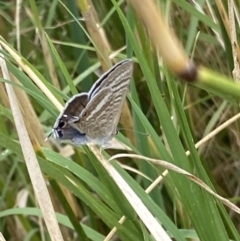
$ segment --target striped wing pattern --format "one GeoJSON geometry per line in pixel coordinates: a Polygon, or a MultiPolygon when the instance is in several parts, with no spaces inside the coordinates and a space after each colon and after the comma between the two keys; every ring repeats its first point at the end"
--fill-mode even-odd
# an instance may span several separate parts
{"type": "Polygon", "coordinates": [[[128,61],[122,65],[121,69],[116,69],[116,71],[112,74],[112,78],[114,78],[114,80],[112,86],[113,101],[112,106],[111,113],[112,119],[111,117],[112,123],[111,122],[112,129],[112,134],[116,134],[116,129],[119,121],[122,109],[122,107],[126,98],[126,96],[128,92],[130,82],[133,68],[132,62],[128,61]]]}
{"type": "Polygon", "coordinates": [[[89,103],[83,112],[83,114],[88,113],[84,116],[85,115],[80,116],[80,129],[85,131],[86,134],[92,139],[100,139],[104,138],[106,139],[110,139],[116,134],[116,130],[119,119],[121,114],[122,106],[125,100],[128,90],[133,68],[132,61],[126,60],[121,62],[116,65],[101,77],[91,89],[89,93],[90,99],[89,103]]]}
{"type": "Polygon", "coordinates": [[[129,77],[128,83],[130,83],[130,79],[132,74],[133,66],[132,60],[128,59],[120,62],[115,65],[108,71],[101,76],[92,87],[89,92],[89,99],[90,99],[100,91],[98,90],[100,90],[106,87],[110,87],[118,85],[121,81],[122,83],[122,77],[124,77],[120,74],[124,74],[127,77],[129,77]]]}
{"type": "Polygon", "coordinates": [[[105,88],[101,90],[100,90],[98,94],[91,99],[91,100],[86,107],[82,113],[80,117],[80,119],[77,125],[81,131],[85,133],[89,138],[94,139],[101,139],[105,137],[109,128],[109,118],[111,114],[111,108],[113,97],[111,92],[111,88],[105,88]]]}
{"type": "Polygon", "coordinates": [[[101,145],[110,140],[115,135],[118,122],[121,114],[121,110],[127,94],[133,69],[133,65],[131,60],[125,60],[120,62],[114,66],[107,72],[100,77],[92,87],[88,93],[84,93],[73,96],[66,104],[64,109],[57,119],[53,128],[56,138],[62,140],[69,140],[76,144],[85,144],[89,142],[94,142],[101,145]]]}

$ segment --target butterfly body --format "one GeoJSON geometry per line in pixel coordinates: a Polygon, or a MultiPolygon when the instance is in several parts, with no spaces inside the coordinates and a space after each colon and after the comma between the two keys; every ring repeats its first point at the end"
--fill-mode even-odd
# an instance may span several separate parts
{"type": "Polygon", "coordinates": [[[81,145],[90,143],[97,144],[101,146],[107,145],[107,143],[117,134],[117,126],[121,113],[122,106],[126,98],[133,68],[132,60],[128,60],[121,61],[100,77],[92,87],[88,93],[83,93],[73,96],[66,104],[56,121],[53,128],[54,137],[58,140],[66,142],[70,142],[76,145],[81,145]]]}

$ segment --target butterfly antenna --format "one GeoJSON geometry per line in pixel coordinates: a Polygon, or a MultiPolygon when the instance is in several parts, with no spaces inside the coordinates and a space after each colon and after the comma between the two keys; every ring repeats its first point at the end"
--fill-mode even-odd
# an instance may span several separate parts
{"type": "Polygon", "coordinates": [[[147,136],[151,136],[147,133],[141,132],[132,130],[132,129],[118,128],[117,131],[122,130],[126,131],[130,131],[136,133],[147,136]]]}

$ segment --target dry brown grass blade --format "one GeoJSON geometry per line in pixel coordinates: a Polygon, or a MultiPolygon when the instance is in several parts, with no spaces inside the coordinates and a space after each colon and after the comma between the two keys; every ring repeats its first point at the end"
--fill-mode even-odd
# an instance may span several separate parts
{"type": "Polygon", "coordinates": [[[231,210],[235,211],[235,212],[240,214],[240,208],[239,208],[228,200],[224,198],[216,193],[200,179],[188,172],[168,162],[162,160],[154,159],[139,155],[133,154],[118,154],[108,159],[111,160],[123,157],[127,157],[139,159],[149,161],[154,164],[159,165],[173,171],[186,176],[189,179],[204,189],[212,195],[221,201],[224,205],[228,206],[231,210]]]}
{"type": "MultiPolygon", "coordinates": [[[[35,139],[34,143],[40,142],[43,146],[50,148],[50,146],[49,142],[45,142],[44,139],[45,139],[45,135],[42,129],[42,126],[36,114],[28,97],[24,91],[17,87],[14,88],[14,89],[20,104],[22,113],[23,113],[24,121],[26,124],[28,132],[31,136],[31,140],[35,139]],[[30,131],[34,129],[34,132],[30,131]]],[[[3,83],[0,83],[0,93],[1,99],[5,107],[9,108],[9,101],[7,97],[6,91],[3,83]]],[[[15,77],[11,75],[11,79],[20,84],[15,78],[15,77]]]]}
{"type": "MultiPolygon", "coordinates": [[[[236,33],[234,16],[233,3],[232,1],[228,1],[229,5],[229,18],[223,4],[221,0],[215,0],[215,2],[222,20],[227,33],[232,45],[233,56],[236,62],[236,60],[239,64],[240,62],[240,50],[238,45],[238,41],[236,40],[236,36],[234,36],[236,33]]],[[[235,62],[235,68],[236,68],[236,64],[235,62]]],[[[237,76],[237,73],[236,74],[237,76]]]]}
{"type": "MultiPolygon", "coordinates": [[[[14,90],[19,102],[26,126],[31,140],[35,139],[35,143],[39,142],[42,145],[49,148],[51,147],[49,142],[45,140],[45,135],[40,122],[37,116],[29,98],[25,92],[19,88],[14,86],[14,90]]],[[[20,84],[18,80],[16,80],[14,76],[11,75],[11,79],[15,82],[19,84],[20,84]]],[[[37,150],[41,147],[37,148],[33,148],[37,150]]]]}
{"type": "Polygon", "coordinates": [[[123,164],[119,162],[118,161],[119,167],[120,165],[123,169],[136,174],[145,179],[150,181],[151,183],[153,180],[142,172],[135,168],[131,167],[128,165],[123,164]]]}
{"type": "MultiPolygon", "coordinates": [[[[34,151],[24,123],[23,119],[18,103],[14,90],[12,85],[6,83],[6,89],[8,96],[17,131],[19,138],[20,143],[23,153],[26,164],[33,188],[45,221],[51,240],[59,241],[63,240],[54,211],[49,195],[45,182],[43,177],[34,151]]],[[[4,79],[11,80],[7,69],[6,62],[4,61],[4,57],[1,53],[0,63],[4,79]]]]}
{"type": "Polygon", "coordinates": [[[104,30],[100,27],[100,24],[94,6],[91,1],[83,0],[77,0],[77,4],[81,12],[88,31],[88,32],[92,39],[96,47],[96,51],[97,55],[102,67],[102,69],[105,73],[112,65],[111,61],[108,55],[109,55],[110,51],[110,46],[105,35],[105,34],[104,30]]]}
{"type": "Polygon", "coordinates": [[[240,68],[239,64],[240,58],[240,52],[238,43],[237,39],[236,28],[234,12],[234,7],[233,0],[229,0],[228,2],[229,2],[228,6],[229,18],[230,40],[231,41],[233,57],[234,61],[234,68],[232,72],[233,74],[233,76],[236,81],[240,81],[240,68]]]}
{"type": "Polygon", "coordinates": [[[230,37],[230,26],[228,16],[226,12],[223,4],[221,0],[215,0],[216,5],[218,9],[220,15],[224,25],[229,37],[230,37]]]}
{"type": "Polygon", "coordinates": [[[17,0],[16,3],[16,9],[15,18],[16,32],[17,48],[18,51],[21,52],[21,43],[20,30],[21,16],[20,12],[21,14],[22,0],[17,0]]]}
{"type": "Polygon", "coordinates": [[[5,84],[1,82],[0,85],[0,97],[2,102],[5,107],[9,108],[9,101],[7,97],[5,86],[5,84]]]}
{"type": "MultiPolygon", "coordinates": [[[[113,237],[117,231],[117,229],[118,228],[114,227],[105,238],[103,241],[110,241],[113,237]]],[[[120,220],[119,221],[118,220],[119,224],[123,224],[125,222],[126,218],[125,216],[122,216],[120,220]]]]}

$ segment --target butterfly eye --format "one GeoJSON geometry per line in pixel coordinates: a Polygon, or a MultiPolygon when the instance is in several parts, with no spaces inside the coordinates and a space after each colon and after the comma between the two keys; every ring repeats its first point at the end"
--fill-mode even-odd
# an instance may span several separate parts
{"type": "Polygon", "coordinates": [[[60,121],[58,126],[59,128],[63,128],[66,124],[66,122],[62,121],[60,121]]]}

